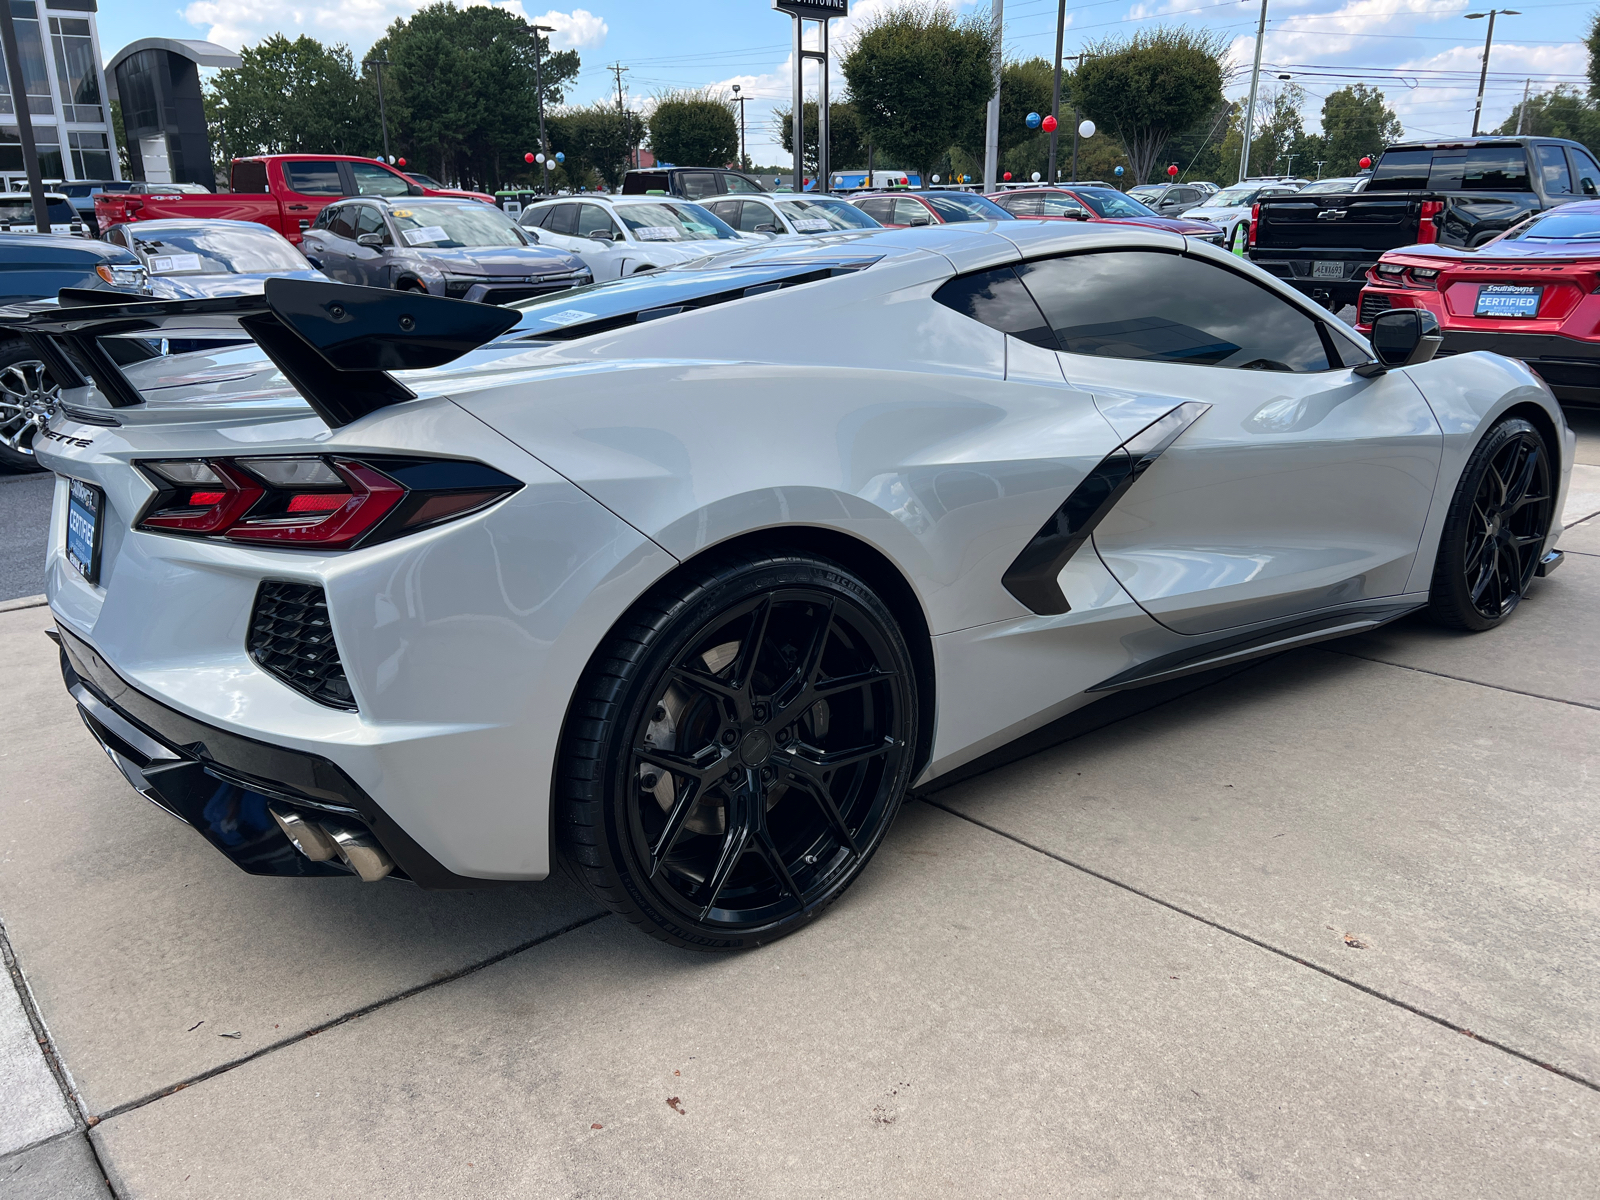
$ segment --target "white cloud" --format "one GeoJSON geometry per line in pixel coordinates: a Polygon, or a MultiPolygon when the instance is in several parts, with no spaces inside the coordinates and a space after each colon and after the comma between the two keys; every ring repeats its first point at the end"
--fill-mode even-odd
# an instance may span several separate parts
{"type": "Polygon", "coordinates": [[[529,18],[532,24],[552,26],[555,31],[548,36],[553,49],[599,49],[604,45],[609,29],[604,19],[584,9],[576,8],[569,13],[550,11],[536,17],[529,18]]]}
{"type": "MultiPolygon", "coordinates": [[[[206,29],[207,39],[232,48],[254,44],[277,32],[292,37],[307,34],[327,42],[347,42],[359,55],[397,18],[408,18],[432,0],[316,0],[287,6],[275,0],[195,0],[181,11],[185,22],[206,29]]],[[[609,30],[606,20],[585,9],[577,8],[568,13],[551,11],[530,19],[533,23],[553,26],[557,31],[549,36],[555,49],[581,48],[594,49],[603,45],[609,30]]],[[[522,0],[461,0],[465,3],[501,7],[527,19],[522,0]]]]}

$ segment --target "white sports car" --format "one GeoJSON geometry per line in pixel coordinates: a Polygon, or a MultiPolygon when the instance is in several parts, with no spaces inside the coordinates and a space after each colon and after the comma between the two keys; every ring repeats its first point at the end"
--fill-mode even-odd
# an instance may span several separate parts
{"type": "Polygon", "coordinates": [[[162,304],[66,293],[62,309],[1,311],[67,385],[37,454],[58,476],[47,578],[66,680],[88,726],[133,785],[252,873],[406,878],[432,888],[543,878],[563,851],[597,897],[658,938],[702,950],[758,945],[813,919],[861,873],[910,789],[1104,695],[1371,628],[1422,608],[1456,629],[1495,628],[1549,568],[1576,441],[1548,389],[1522,363],[1482,352],[1432,360],[1438,333],[1417,309],[1377,317],[1373,344],[1248,263],[1171,233],[1120,225],[1004,221],[789,241],[505,308],[336,284],[272,279],[261,297],[162,304]],[[255,346],[116,368],[99,337],[209,322],[241,323],[255,346]]]}
{"type": "Polygon", "coordinates": [[[533,233],[541,245],[574,253],[590,268],[596,282],[613,280],[644,271],[686,263],[754,242],[769,240],[755,234],[741,234],[699,204],[665,197],[590,195],[543,200],[524,210],[518,222],[533,233]]]}

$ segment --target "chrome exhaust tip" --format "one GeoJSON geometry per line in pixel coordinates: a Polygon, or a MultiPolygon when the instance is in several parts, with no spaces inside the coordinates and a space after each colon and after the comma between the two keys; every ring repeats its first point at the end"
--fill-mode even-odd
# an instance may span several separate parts
{"type": "Polygon", "coordinates": [[[276,822],[298,851],[311,861],[322,862],[335,858],[338,852],[334,841],[322,827],[306,820],[293,811],[285,812],[269,806],[269,811],[276,822]]]}
{"type": "Polygon", "coordinates": [[[335,829],[330,832],[334,846],[340,858],[357,873],[364,882],[377,882],[391,873],[394,868],[394,862],[380,846],[367,834],[347,829],[335,829]]]}

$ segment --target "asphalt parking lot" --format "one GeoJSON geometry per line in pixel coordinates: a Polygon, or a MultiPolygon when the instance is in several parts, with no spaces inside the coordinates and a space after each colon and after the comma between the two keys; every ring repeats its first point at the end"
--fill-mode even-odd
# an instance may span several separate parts
{"type": "MultiPolygon", "coordinates": [[[[1569,558],[1495,634],[1449,636],[1419,621],[1274,658],[909,803],[868,872],[823,920],[775,947],[717,959],[663,948],[607,915],[566,880],[484,892],[426,893],[404,886],[249,878],[132,791],[88,738],[63,691],[40,606],[0,612],[8,658],[0,708],[0,906],[6,961],[25,998],[0,990],[0,1198],[117,1197],[956,1195],[1593,1196],[1600,1171],[1600,902],[1600,417],[1573,416],[1583,438],[1563,542],[1569,558]]],[[[0,506],[27,489],[3,482],[0,506]]]]}

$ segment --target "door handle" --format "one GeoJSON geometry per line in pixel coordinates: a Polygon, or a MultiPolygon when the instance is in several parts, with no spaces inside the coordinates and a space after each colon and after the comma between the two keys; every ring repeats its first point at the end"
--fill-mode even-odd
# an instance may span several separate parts
{"type": "Polygon", "coordinates": [[[286,207],[291,211],[302,211],[307,210],[310,206],[306,204],[291,204],[286,207]]]}

